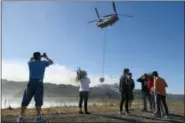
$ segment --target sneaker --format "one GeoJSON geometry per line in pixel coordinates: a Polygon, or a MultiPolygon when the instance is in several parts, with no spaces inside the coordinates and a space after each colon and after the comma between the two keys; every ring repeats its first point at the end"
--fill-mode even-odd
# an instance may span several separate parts
{"type": "Polygon", "coordinates": [[[130,108],[129,111],[134,111],[134,109],[132,108],[130,108]]]}
{"type": "Polygon", "coordinates": [[[36,115],[35,120],[34,122],[45,123],[45,121],[41,116],[37,116],[36,115]]]}
{"type": "Polygon", "coordinates": [[[147,109],[142,109],[142,112],[147,112],[147,109]]]}
{"type": "Polygon", "coordinates": [[[23,116],[19,116],[17,119],[17,122],[19,123],[23,123],[24,121],[24,117],[23,116]]]}
{"type": "Polygon", "coordinates": [[[154,112],[154,108],[151,107],[150,110],[152,112],[154,112]]]}
{"type": "Polygon", "coordinates": [[[79,114],[83,114],[83,112],[81,111],[79,111],[79,114]]]}
{"type": "Polygon", "coordinates": [[[166,119],[168,119],[168,116],[166,115],[163,117],[166,119]]]}
{"type": "Polygon", "coordinates": [[[154,114],[154,116],[160,118],[162,116],[158,113],[154,114]]]}
{"type": "Polygon", "coordinates": [[[129,114],[129,112],[126,111],[125,114],[127,117],[129,114]]]}
{"type": "Polygon", "coordinates": [[[121,111],[118,113],[121,115],[124,113],[121,111]]]}
{"type": "Polygon", "coordinates": [[[90,114],[91,114],[91,113],[87,111],[87,112],[84,113],[88,115],[90,114]]]}

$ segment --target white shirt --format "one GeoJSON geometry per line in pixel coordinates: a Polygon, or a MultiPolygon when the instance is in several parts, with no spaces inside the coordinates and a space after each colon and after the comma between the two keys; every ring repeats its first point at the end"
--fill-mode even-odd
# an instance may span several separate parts
{"type": "Polygon", "coordinates": [[[90,79],[87,77],[86,77],[80,80],[80,86],[79,90],[80,92],[83,91],[89,91],[89,89],[90,79]]]}

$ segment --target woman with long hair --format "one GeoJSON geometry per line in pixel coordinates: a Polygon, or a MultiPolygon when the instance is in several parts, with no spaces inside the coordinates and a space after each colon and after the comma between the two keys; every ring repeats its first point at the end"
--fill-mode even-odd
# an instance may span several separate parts
{"type": "Polygon", "coordinates": [[[132,77],[132,73],[127,74],[129,75],[129,77],[131,84],[130,82],[131,87],[130,94],[129,107],[130,111],[131,110],[131,106],[134,99],[134,92],[133,91],[135,87],[135,83],[132,77]]]}
{"type": "Polygon", "coordinates": [[[89,88],[90,80],[87,76],[87,72],[85,71],[83,71],[79,69],[77,71],[76,81],[79,82],[80,86],[79,87],[79,98],[80,96],[79,101],[79,113],[82,114],[83,114],[82,108],[82,104],[84,100],[84,106],[85,114],[90,114],[88,111],[88,107],[87,109],[88,105],[89,92],[89,88]]]}

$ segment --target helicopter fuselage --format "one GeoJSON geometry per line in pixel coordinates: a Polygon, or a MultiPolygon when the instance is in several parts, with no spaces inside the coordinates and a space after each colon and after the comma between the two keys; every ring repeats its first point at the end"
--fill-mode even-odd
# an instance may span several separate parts
{"type": "Polygon", "coordinates": [[[104,28],[108,26],[111,26],[120,19],[119,18],[116,14],[108,17],[104,17],[106,18],[102,19],[96,23],[97,26],[101,28],[104,28]]]}

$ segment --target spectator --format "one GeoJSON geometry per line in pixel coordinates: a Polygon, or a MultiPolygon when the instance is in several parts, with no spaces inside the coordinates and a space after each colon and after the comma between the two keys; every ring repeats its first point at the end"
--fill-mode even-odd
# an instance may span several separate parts
{"type": "Polygon", "coordinates": [[[79,114],[83,114],[82,108],[82,104],[84,100],[84,106],[85,114],[90,114],[90,112],[88,112],[88,104],[89,92],[89,88],[90,80],[87,76],[87,72],[85,71],[81,71],[80,68],[77,72],[77,81],[80,82],[79,95],[80,96],[79,103],[79,114]]]}
{"type": "Polygon", "coordinates": [[[130,96],[129,98],[131,89],[131,84],[129,83],[131,83],[128,75],[129,71],[129,69],[125,68],[123,72],[123,74],[120,79],[119,90],[121,94],[120,109],[120,114],[122,114],[124,101],[125,101],[125,114],[128,115],[129,113],[129,107],[128,109],[129,100],[130,96]]]}
{"type": "Polygon", "coordinates": [[[151,97],[152,108],[152,112],[155,113],[156,109],[155,111],[156,101],[156,96],[154,92],[153,82],[154,80],[153,81],[153,77],[150,73],[148,76],[148,82],[147,86],[149,90],[151,97]]]}
{"type": "Polygon", "coordinates": [[[132,77],[132,73],[129,73],[129,78],[131,82],[131,90],[130,97],[129,106],[129,110],[131,110],[132,102],[134,99],[134,92],[133,91],[135,87],[135,85],[134,81],[132,77]]]}
{"type": "Polygon", "coordinates": [[[29,71],[29,81],[27,85],[27,88],[25,89],[21,105],[21,109],[20,114],[17,120],[17,122],[24,122],[24,115],[26,108],[29,104],[33,96],[34,96],[36,109],[37,114],[35,118],[35,122],[40,122],[45,121],[41,116],[41,108],[43,104],[43,102],[44,86],[43,82],[45,70],[46,67],[53,64],[53,62],[52,60],[48,58],[48,57],[44,52],[43,56],[39,53],[41,52],[36,52],[32,54],[34,55],[33,56],[28,63],[29,71]],[[47,60],[41,60],[42,57],[46,59],[47,60]]]}
{"type": "Polygon", "coordinates": [[[151,95],[148,88],[148,75],[145,73],[144,75],[137,79],[137,81],[141,83],[141,85],[142,89],[141,87],[142,95],[143,103],[143,107],[142,111],[148,112],[147,111],[147,99],[148,99],[150,106],[151,112],[152,110],[153,112],[152,107],[151,95]]]}
{"type": "Polygon", "coordinates": [[[165,111],[165,118],[169,117],[168,116],[169,111],[168,113],[168,107],[166,101],[166,87],[168,87],[168,86],[164,79],[160,77],[159,76],[157,71],[155,71],[151,74],[153,75],[154,83],[154,93],[156,94],[156,98],[157,106],[156,108],[157,110],[155,115],[157,116],[161,116],[161,109],[162,111],[161,106],[161,104],[163,104],[165,111]]]}

